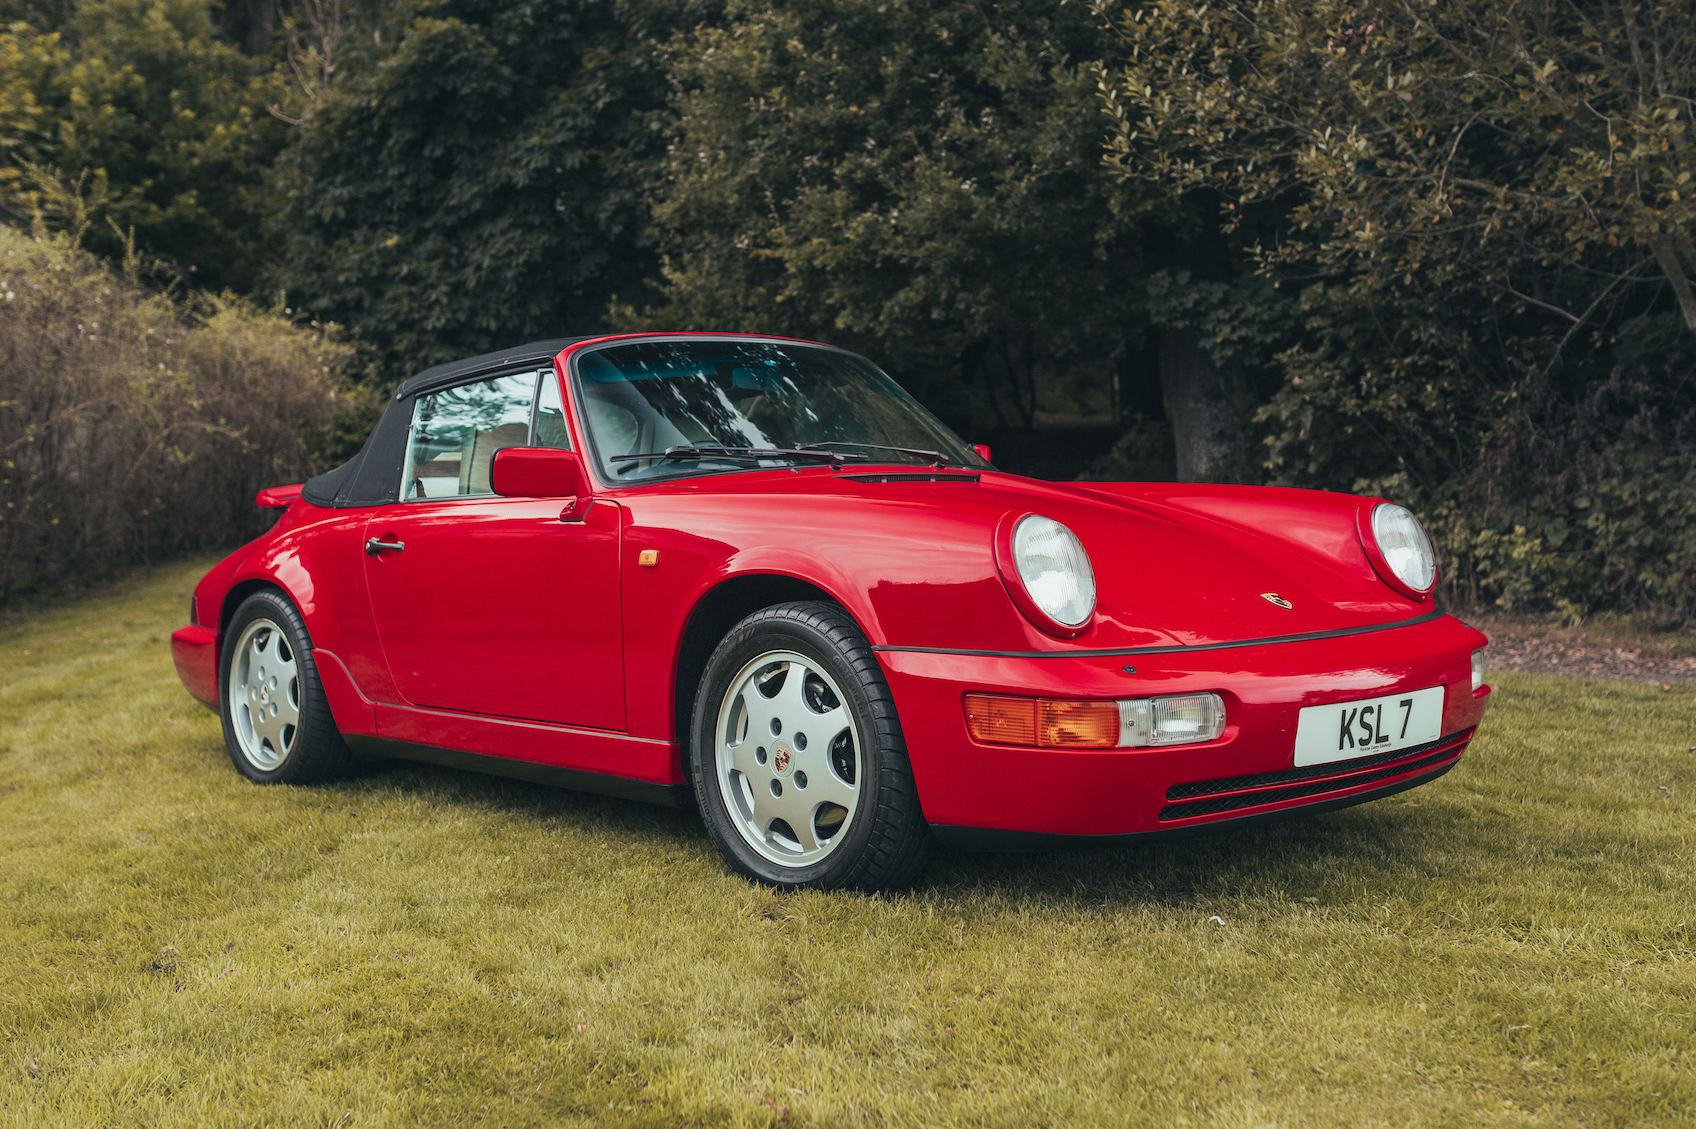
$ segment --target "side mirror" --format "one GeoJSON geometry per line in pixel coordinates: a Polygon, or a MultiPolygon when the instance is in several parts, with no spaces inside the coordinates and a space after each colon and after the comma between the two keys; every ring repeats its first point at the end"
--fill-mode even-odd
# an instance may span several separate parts
{"type": "Polygon", "coordinates": [[[491,485],[495,494],[507,497],[558,498],[568,501],[561,513],[561,520],[569,520],[576,516],[582,502],[590,492],[581,457],[577,452],[549,448],[511,447],[496,452],[491,469],[491,485]]]}
{"type": "Polygon", "coordinates": [[[987,444],[974,444],[973,448],[977,455],[983,459],[986,463],[992,463],[991,450],[987,444]]]}

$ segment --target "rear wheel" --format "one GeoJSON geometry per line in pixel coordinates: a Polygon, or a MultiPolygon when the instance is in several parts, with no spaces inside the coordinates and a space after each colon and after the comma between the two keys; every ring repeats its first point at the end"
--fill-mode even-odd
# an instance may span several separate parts
{"type": "Polygon", "coordinates": [[[703,675],[693,718],[693,772],[698,801],[716,845],[733,868],[752,878],[784,887],[879,889],[911,882],[928,859],[931,839],[921,811],[893,701],[869,643],[850,618],[835,604],[803,601],[765,609],[742,620],[717,647],[703,675]]]}
{"type": "Polygon", "coordinates": [[[259,783],[314,783],[340,778],[350,772],[353,758],[335,725],[320,683],[304,623],[288,598],[273,590],[262,590],[248,597],[238,608],[226,633],[220,657],[220,708],[227,750],[238,772],[259,783]]]}

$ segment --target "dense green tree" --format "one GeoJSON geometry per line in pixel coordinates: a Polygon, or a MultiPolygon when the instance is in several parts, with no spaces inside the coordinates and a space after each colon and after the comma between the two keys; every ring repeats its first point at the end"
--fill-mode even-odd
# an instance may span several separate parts
{"type": "Polygon", "coordinates": [[[9,26],[18,22],[26,23],[39,31],[53,31],[59,29],[68,22],[76,8],[75,0],[0,0],[0,26],[9,26]]]}
{"type": "Polygon", "coordinates": [[[0,194],[9,213],[28,216],[42,200],[25,171],[25,161],[80,187],[93,220],[85,238],[90,249],[119,257],[132,228],[137,249],[203,289],[250,289],[259,263],[265,175],[286,137],[285,128],[264,111],[273,88],[267,65],[250,60],[221,39],[210,0],[86,0],[72,12],[53,15],[61,29],[47,32],[22,22],[0,30],[0,194]]]}
{"type": "Polygon", "coordinates": [[[1227,235],[1273,213],[1278,229],[1257,248],[1264,275],[1301,295],[1302,337],[1281,356],[1285,383],[1262,416],[1271,431],[1271,474],[1280,481],[1393,492],[1424,510],[1449,555],[1448,577],[1461,595],[1590,603],[1642,598],[1672,606],[1696,604],[1696,587],[1664,533],[1696,521],[1691,459],[1690,345],[1667,338],[1668,326],[1696,328],[1693,175],[1690,117],[1696,85],[1696,3],[1561,3],[1554,0],[1390,0],[1366,12],[1339,0],[1256,0],[1226,7],[1182,0],[1155,8],[1121,8],[1109,0],[1097,6],[1120,36],[1119,59],[1102,73],[1114,156],[1128,179],[1214,200],[1227,235]],[[1622,486],[1651,466],[1669,480],[1653,498],[1622,486]]]}
{"type": "Polygon", "coordinates": [[[1391,284],[1421,270],[1436,284],[1475,287],[1582,329],[1622,287],[1656,276],[1670,288],[1688,328],[1696,334],[1696,248],[1690,233],[1696,222],[1696,5],[1687,0],[1568,3],[1557,0],[1392,0],[1365,13],[1343,0],[1258,0],[1242,7],[1181,3],[1120,13],[1117,22],[1130,56],[1104,89],[1115,118],[1111,143],[1122,168],[1144,167],[1182,186],[1214,188],[1235,205],[1284,195],[1295,199],[1288,235],[1269,260],[1347,272],[1361,287],[1391,284]],[[1601,271],[1568,291],[1527,292],[1522,282],[1570,278],[1563,266],[1601,271]]]}
{"type": "Polygon", "coordinates": [[[1104,77],[1115,160],[1126,174],[1220,199],[1227,229],[1268,200],[1288,209],[1281,231],[1260,248],[1266,273],[1306,287],[1309,338],[1284,360],[1291,380],[1278,406],[1279,418],[1311,424],[1314,409],[1344,421],[1337,429],[1286,428],[1274,453],[1296,475],[1403,472],[1428,486],[1476,468],[1494,433],[1495,405],[1532,369],[1572,389],[1591,379],[1625,320],[1652,311],[1657,291],[1667,294],[1696,331],[1696,304],[1688,297],[1696,260],[1688,233],[1696,215],[1696,154],[1688,128],[1696,75],[1696,5],[1397,0],[1363,16],[1341,1],[1260,0],[1243,8],[1186,3],[1119,12],[1115,24],[1126,49],[1119,71],[1104,77]]]}
{"type": "Polygon", "coordinates": [[[292,306],[348,325],[374,346],[388,378],[435,362],[533,338],[597,331],[614,296],[634,293],[656,265],[644,239],[643,177],[660,148],[668,82],[654,46],[690,9],[634,0],[415,0],[393,10],[347,59],[349,70],[316,106],[280,164],[278,236],[287,256],[274,276],[292,306]]]}
{"type": "Polygon", "coordinates": [[[1117,191],[1101,166],[1101,129],[1089,62],[1100,41],[1086,9],[1031,0],[815,0],[778,4],[733,0],[723,24],[702,29],[678,43],[673,56],[679,116],[656,207],[667,257],[664,301],[638,319],[644,323],[799,334],[862,348],[892,366],[920,396],[960,426],[1030,425],[1039,410],[1111,411],[1114,377],[1147,383],[1151,374],[1135,361],[1146,333],[1140,231],[1152,218],[1144,202],[1117,191]]]}

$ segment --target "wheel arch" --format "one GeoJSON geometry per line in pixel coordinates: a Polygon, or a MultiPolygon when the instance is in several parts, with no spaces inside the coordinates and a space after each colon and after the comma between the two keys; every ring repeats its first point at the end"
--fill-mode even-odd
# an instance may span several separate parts
{"type": "Polygon", "coordinates": [[[217,627],[217,635],[221,654],[223,637],[236,611],[247,598],[256,592],[266,589],[276,590],[298,608],[298,604],[287,590],[273,580],[262,578],[249,578],[234,583],[227,591],[221,603],[217,627]]]}
{"type": "Polygon", "coordinates": [[[757,610],[779,604],[809,600],[826,601],[841,608],[865,630],[843,600],[814,583],[785,573],[745,573],[725,578],[702,594],[688,614],[677,651],[673,688],[673,730],[678,749],[678,764],[684,780],[690,779],[690,728],[699,683],[714,649],[735,624],[757,610]]]}

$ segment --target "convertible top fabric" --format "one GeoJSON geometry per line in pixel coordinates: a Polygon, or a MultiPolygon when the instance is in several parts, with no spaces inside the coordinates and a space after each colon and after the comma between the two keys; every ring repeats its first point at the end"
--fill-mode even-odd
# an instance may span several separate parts
{"type": "Polygon", "coordinates": [[[548,361],[570,345],[590,339],[584,336],[535,342],[500,351],[437,365],[401,382],[369,438],[354,457],[337,468],[309,479],[304,485],[301,496],[312,505],[334,508],[348,508],[388,504],[397,500],[408,431],[416,396],[506,369],[518,369],[548,361]]]}
{"type": "Polygon", "coordinates": [[[552,359],[569,346],[592,338],[580,336],[536,342],[434,366],[406,380],[398,387],[394,398],[398,400],[459,383],[463,378],[502,368],[532,364],[552,359]]]}

